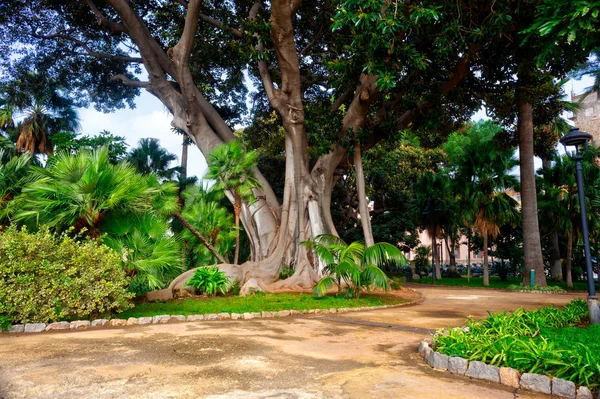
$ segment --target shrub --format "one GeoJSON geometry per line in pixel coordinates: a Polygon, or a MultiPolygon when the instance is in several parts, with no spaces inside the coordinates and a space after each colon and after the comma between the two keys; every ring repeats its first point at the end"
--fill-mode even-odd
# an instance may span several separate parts
{"type": "Polygon", "coordinates": [[[516,291],[533,291],[550,292],[565,293],[567,292],[563,289],[557,286],[548,286],[544,287],[538,286],[533,286],[535,287],[528,286],[510,285],[507,290],[516,291]]]}
{"type": "Polygon", "coordinates": [[[0,331],[4,331],[9,329],[12,325],[9,318],[7,316],[1,315],[0,316],[0,331]]]}
{"type": "Polygon", "coordinates": [[[224,294],[228,291],[228,286],[232,285],[231,281],[226,277],[224,272],[220,271],[217,267],[202,267],[197,269],[192,277],[188,282],[188,286],[191,286],[195,288],[199,291],[205,293],[210,296],[214,296],[218,291],[224,294]]]}
{"type": "Polygon", "coordinates": [[[122,268],[119,256],[109,248],[94,241],[86,240],[79,242],[65,235],[55,236],[45,227],[34,233],[11,227],[0,233],[0,313],[16,323],[43,322],[91,318],[125,310],[130,307],[129,300],[132,296],[127,290],[128,280],[122,268]]]}

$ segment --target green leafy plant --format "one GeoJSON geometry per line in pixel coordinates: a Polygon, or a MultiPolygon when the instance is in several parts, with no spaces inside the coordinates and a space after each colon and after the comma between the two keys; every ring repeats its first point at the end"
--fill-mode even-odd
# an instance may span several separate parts
{"type": "Polygon", "coordinates": [[[320,280],[313,289],[315,295],[322,296],[335,285],[338,289],[338,296],[345,285],[347,297],[359,298],[361,291],[373,288],[389,289],[389,284],[387,276],[380,268],[385,262],[394,262],[399,265],[406,266],[408,262],[396,246],[386,243],[378,243],[366,248],[362,242],[354,242],[348,245],[341,239],[332,235],[319,235],[313,240],[301,244],[313,250],[325,266],[324,270],[328,275],[320,280]]]}
{"type": "Polygon", "coordinates": [[[561,309],[549,307],[528,311],[519,308],[513,312],[505,312],[491,315],[485,319],[478,322],[470,318],[467,322],[468,330],[456,329],[437,334],[434,338],[435,349],[443,354],[459,356],[472,360],[482,361],[495,366],[511,367],[523,372],[544,374],[573,381],[576,385],[585,385],[592,388],[600,385],[600,347],[593,347],[595,340],[590,338],[594,332],[590,328],[573,328],[587,316],[587,305],[583,300],[578,299],[571,302],[561,309]]]}
{"type": "Polygon", "coordinates": [[[550,292],[563,293],[567,292],[563,289],[559,287],[555,286],[548,286],[544,287],[536,286],[533,287],[529,286],[511,285],[507,288],[512,291],[533,291],[550,292]]]}
{"type": "Polygon", "coordinates": [[[12,327],[12,325],[9,318],[7,316],[1,315],[0,316],[0,331],[5,331],[12,327]]]}
{"type": "Polygon", "coordinates": [[[132,296],[127,290],[129,279],[122,268],[120,256],[109,248],[93,240],[78,241],[64,234],[57,236],[50,233],[47,227],[42,226],[38,232],[31,233],[26,230],[11,226],[0,233],[0,313],[15,323],[44,322],[98,317],[125,310],[131,306],[129,301],[132,296]]]}
{"type": "Polygon", "coordinates": [[[228,287],[232,285],[231,281],[226,277],[224,272],[220,271],[217,267],[202,267],[197,269],[192,277],[188,281],[188,285],[193,287],[209,296],[215,296],[219,292],[224,295],[227,291],[228,287]]]}
{"type": "Polygon", "coordinates": [[[283,280],[292,276],[294,272],[293,268],[288,265],[283,265],[280,271],[280,277],[279,275],[280,280],[283,280]]]}

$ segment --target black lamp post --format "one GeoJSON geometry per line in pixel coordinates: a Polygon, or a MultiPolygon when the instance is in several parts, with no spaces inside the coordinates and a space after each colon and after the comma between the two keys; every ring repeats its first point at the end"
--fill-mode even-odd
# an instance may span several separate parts
{"type": "Polygon", "coordinates": [[[589,235],[585,201],[582,162],[581,162],[588,148],[589,143],[592,139],[592,135],[586,132],[581,131],[577,128],[572,128],[569,133],[561,138],[560,142],[564,145],[567,155],[576,162],[576,173],[582,228],[588,285],[588,296],[587,300],[590,322],[592,324],[600,324],[600,309],[595,290],[594,278],[591,259],[591,254],[589,240],[589,235]]]}

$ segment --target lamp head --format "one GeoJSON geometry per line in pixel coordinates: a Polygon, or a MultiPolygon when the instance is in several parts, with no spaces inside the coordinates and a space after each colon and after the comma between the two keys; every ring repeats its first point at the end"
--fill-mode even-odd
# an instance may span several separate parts
{"type": "Polygon", "coordinates": [[[576,160],[584,159],[583,158],[588,148],[589,144],[593,137],[592,135],[586,132],[581,131],[577,128],[572,128],[569,133],[561,138],[560,141],[563,145],[565,147],[565,151],[570,158],[576,160]]]}

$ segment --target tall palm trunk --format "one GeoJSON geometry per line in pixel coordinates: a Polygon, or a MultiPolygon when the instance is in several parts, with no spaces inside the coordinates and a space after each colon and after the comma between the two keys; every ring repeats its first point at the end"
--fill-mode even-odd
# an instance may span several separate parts
{"type": "MultiPolygon", "coordinates": [[[[534,163],[533,134],[533,123],[532,104],[523,94],[524,90],[522,86],[518,102],[518,124],[520,165],[522,220],[524,259],[525,267],[523,285],[530,285],[530,275],[529,270],[533,269],[535,273],[535,285],[546,286],[546,281],[542,256],[539,230],[536,187],[534,163]]],[[[518,81],[522,81],[523,75],[520,71],[518,81]]]]}
{"type": "Polygon", "coordinates": [[[441,278],[440,262],[440,258],[438,250],[437,239],[436,241],[435,233],[432,233],[431,236],[432,244],[432,248],[434,261],[434,265],[432,265],[432,274],[435,273],[435,275],[436,279],[440,280],[441,278]]]}
{"type": "Polygon", "coordinates": [[[483,282],[484,286],[489,286],[489,274],[488,253],[488,233],[484,231],[483,238],[483,259],[484,263],[483,272],[483,282]]]}
{"type": "Polygon", "coordinates": [[[573,238],[573,228],[569,228],[567,238],[566,261],[566,285],[569,289],[573,287],[572,272],[572,260],[573,238]]]}
{"type": "Polygon", "coordinates": [[[187,136],[183,135],[182,147],[181,166],[180,164],[181,172],[181,181],[185,181],[187,177],[188,153],[187,136]]]}
{"type": "Polygon", "coordinates": [[[374,244],[374,240],[372,230],[369,211],[367,202],[364,177],[364,173],[362,164],[361,145],[357,143],[354,148],[354,159],[356,175],[356,182],[359,200],[359,208],[361,224],[365,241],[366,247],[370,247],[374,244]]]}
{"type": "Polygon", "coordinates": [[[234,265],[238,265],[239,252],[240,240],[240,232],[239,228],[240,222],[240,218],[242,203],[240,197],[236,195],[234,201],[235,224],[236,230],[235,252],[234,253],[234,265]]]}

